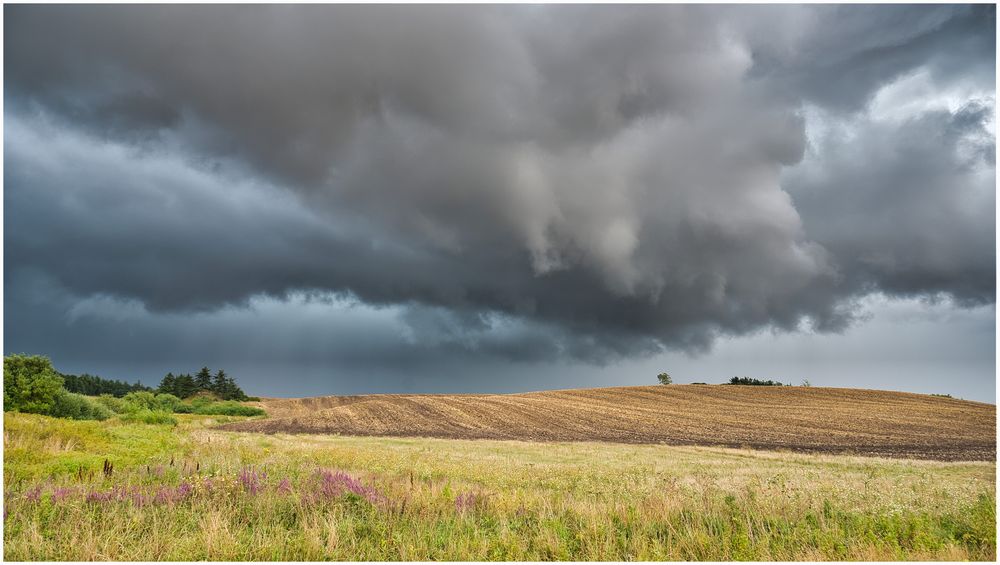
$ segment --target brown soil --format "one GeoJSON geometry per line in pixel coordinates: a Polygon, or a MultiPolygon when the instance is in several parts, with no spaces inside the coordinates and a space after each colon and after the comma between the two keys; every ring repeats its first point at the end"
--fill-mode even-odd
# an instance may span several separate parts
{"type": "Polygon", "coordinates": [[[230,424],[223,428],[236,431],[539,441],[594,441],[721,446],[945,460],[996,460],[996,407],[989,404],[901,392],[834,388],[695,385],[671,385],[567,390],[514,394],[468,395],[386,395],[340,396],[294,399],[264,399],[258,404],[268,412],[269,418],[230,424]]]}

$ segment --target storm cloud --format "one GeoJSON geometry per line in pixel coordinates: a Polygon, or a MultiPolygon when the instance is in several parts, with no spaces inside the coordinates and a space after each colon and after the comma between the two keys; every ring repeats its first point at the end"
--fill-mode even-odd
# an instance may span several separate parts
{"type": "Polygon", "coordinates": [[[570,359],[592,362],[669,350],[706,351],[716,339],[764,330],[838,332],[866,314],[861,302],[868,295],[946,300],[961,308],[991,305],[995,299],[995,8],[991,6],[570,7],[472,6],[76,6],[5,6],[5,275],[8,337],[40,321],[22,304],[28,288],[48,288],[67,302],[112,311],[124,304],[152,316],[202,316],[259,307],[261,298],[291,305],[305,295],[391,310],[407,337],[374,357],[454,355],[523,360],[570,359]]]}

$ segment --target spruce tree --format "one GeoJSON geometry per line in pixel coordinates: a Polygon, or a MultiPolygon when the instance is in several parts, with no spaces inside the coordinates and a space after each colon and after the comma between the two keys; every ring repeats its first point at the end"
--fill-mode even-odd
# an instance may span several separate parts
{"type": "Polygon", "coordinates": [[[212,376],[209,369],[207,367],[203,367],[197,374],[195,378],[195,382],[196,386],[199,391],[212,389],[212,376]]]}
{"type": "Polygon", "coordinates": [[[170,394],[178,396],[177,392],[177,384],[176,377],[169,371],[166,376],[162,379],[158,389],[159,393],[170,394]]]}
{"type": "Polygon", "coordinates": [[[177,377],[177,383],[176,387],[177,391],[176,396],[183,399],[187,398],[196,393],[198,389],[194,378],[189,374],[185,374],[177,377]]]}

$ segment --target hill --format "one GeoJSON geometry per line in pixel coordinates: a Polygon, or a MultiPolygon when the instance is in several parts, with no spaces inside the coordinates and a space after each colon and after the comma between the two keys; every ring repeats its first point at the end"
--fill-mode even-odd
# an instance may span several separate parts
{"type": "Polygon", "coordinates": [[[400,394],[281,399],[264,399],[258,404],[268,412],[269,419],[232,423],[224,429],[269,433],[299,433],[540,441],[592,441],[740,447],[943,460],[996,460],[996,407],[990,404],[901,392],[835,388],[673,385],[562,390],[516,394],[400,394]]]}

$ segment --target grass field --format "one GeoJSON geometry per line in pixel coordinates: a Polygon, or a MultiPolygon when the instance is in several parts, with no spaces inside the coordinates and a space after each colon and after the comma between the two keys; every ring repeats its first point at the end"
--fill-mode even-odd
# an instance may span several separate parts
{"type": "Polygon", "coordinates": [[[266,399],[260,404],[271,418],[234,424],[228,429],[270,433],[334,433],[356,435],[545,441],[594,441],[707,445],[948,460],[996,460],[996,407],[990,404],[901,392],[839,388],[675,385],[581,389],[514,394],[427,394],[342,396],[295,399],[266,399]]]}
{"type": "Polygon", "coordinates": [[[568,443],[236,433],[214,429],[225,417],[179,415],[178,427],[109,421],[85,422],[9,413],[4,416],[4,558],[8,560],[539,560],[562,559],[593,560],[824,560],[966,559],[992,561],[996,556],[995,462],[942,462],[697,447],[576,442],[568,443]],[[108,477],[102,471],[105,460],[114,465],[108,477]]]}

